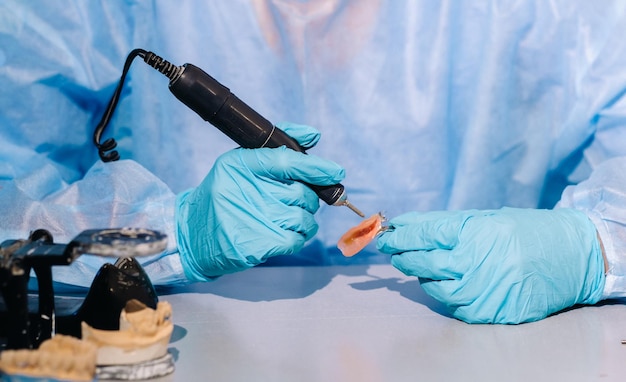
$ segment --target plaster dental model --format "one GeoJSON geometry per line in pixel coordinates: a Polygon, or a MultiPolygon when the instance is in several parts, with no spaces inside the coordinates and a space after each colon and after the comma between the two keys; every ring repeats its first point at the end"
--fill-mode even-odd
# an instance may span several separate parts
{"type": "Polygon", "coordinates": [[[0,368],[6,375],[30,377],[40,379],[53,379],[67,381],[93,381],[96,370],[96,359],[97,347],[92,343],[82,341],[74,337],[58,334],[42,343],[38,349],[34,350],[23,349],[17,350],[5,350],[0,353],[0,368]]]}
{"type": "Polygon", "coordinates": [[[120,330],[102,330],[93,328],[84,322],[82,324],[82,339],[97,346],[97,374],[100,379],[121,379],[125,380],[150,378],[171,373],[174,369],[172,357],[168,353],[167,349],[173,329],[173,324],[171,320],[172,310],[171,305],[167,302],[158,302],[156,310],[150,308],[137,300],[130,300],[120,315],[120,330]]]}

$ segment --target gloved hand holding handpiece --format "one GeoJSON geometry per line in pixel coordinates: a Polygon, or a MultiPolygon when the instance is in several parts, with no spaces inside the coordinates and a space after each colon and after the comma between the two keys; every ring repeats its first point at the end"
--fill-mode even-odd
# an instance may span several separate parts
{"type": "MultiPolygon", "coordinates": [[[[191,281],[204,281],[226,274],[250,268],[263,262],[271,256],[297,253],[307,240],[314,236],[319,228],[313,216],[319,207],[319,196],[304,183],[323,186],[338,184],[344,179],[344,169],[333,162],[282,147],[277,148],[246,149],[240,148],[232,150],[220,156],[205,179],[197,188],[178,194],[176,216],[177,242],[185,274],[191,281]]],[[[320,132],[309,126],[283,123],[276,125],[307,149],[313,147],[320,138],[320,132]]]]}
{"type": "Polygon", "coordinates": [[[201,117],[242,147],[222,155],[200,186],[177,196],[176,222],[177,243],[184,271],[188,279],[194,281],[206,281],[224,274],[242,270],[261,263],[271,256],[296,252],[316,233],[318,228],[313,216],[319,207],[319,197],[330,205],[345,206],[362,216],[361,212],[349,202],[341,181],[344,177],[344,170],[335,163],[305,154],[305,150],[314,146],[320,138],[319,132],[310,126],[288,124],[274,125],[237,97],[226,87],[201,69],[191,64],[176,66],[153,53],[142,49],[134,49],[127,57],[121,79],[102,119],[94,132],[94,142],[103,161],[117,161],[120,157],[115,149],[117,143],[111,138],[101,143],[101,138],[117,104],[126,75],[134,58],[139,57],[170,80],[168,86],[173,95],[201,117]]]}
{"type": "Polygon", "coordinates": [[[470,323],[506,323],[513,324],[538,320],[577,304],[593,304],[601,300],[605,279],[605,266],[601,244],[594,225],[584,213],[573,209],[560,208],[553,210],[503,208],[499,210],[442,211],[423,213],[411,212],[389,221],[390,229],[384,231],[378,239],[377,248],[383,252],[392,255],[390,263],[405,274],[418,277],[423,288],[427,293],[447,306],[454,317],[470,323]]]}

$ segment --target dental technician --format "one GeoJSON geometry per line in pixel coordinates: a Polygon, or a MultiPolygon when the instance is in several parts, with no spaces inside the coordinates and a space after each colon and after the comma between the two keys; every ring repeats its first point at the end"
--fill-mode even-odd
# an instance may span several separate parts
{"type": "MultiPolygon", "coordinates": [[[[156,2],[130,0],[117,2],[10,0],[0,3],[0,221],[0,240],[25,238],[32,229],[45,228],[61,243],[88,228],[133,226],[160,230],[170,237],[167,252],[141,260],[155,285],[206,281],[261,264],[391,264],[407,275],[417,276],[426,292],[449,307],[453,316],[470,323],[518,323],[538,320],[569,307],[626,295],[626,53],[626,2],[534,1],[259,0],[156,2]],[[173,97],[163,76],[139,61],[132,66],[115,116],[105,135],[117,138],[121,161],[102,163],[90,138],[118,82],[126,56],[134,48],[148,49],[176,64],[198,65],[308,149],[308,155],[285,149],[241,149],[173,97]],[[383,211],[391,228],[355,258],[344,259],[335,247],[339,236],[361,220],[347,209],[324,205],[302,182],[321,185],[343,183],[351,201],[367,215],[383,211]]],[[[87,287],[104,260],[84,255],[69,267],[54,267],[54,280],[87,287]]]]}

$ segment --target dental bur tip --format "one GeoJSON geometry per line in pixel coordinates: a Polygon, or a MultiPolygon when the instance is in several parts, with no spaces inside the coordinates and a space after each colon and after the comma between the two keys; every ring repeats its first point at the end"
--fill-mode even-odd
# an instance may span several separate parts
{"type": "Polygon", "coordinates": [[[352,204],[346,200],[345,203],[346,206],[358,215],[363,218],[366,216],[357,208],[352,204]]]}

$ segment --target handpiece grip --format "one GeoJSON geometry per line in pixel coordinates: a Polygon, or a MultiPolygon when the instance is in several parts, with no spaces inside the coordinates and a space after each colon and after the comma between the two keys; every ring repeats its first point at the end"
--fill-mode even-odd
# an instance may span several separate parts
{"type": "MultiPolygon", "coordinates": [[[[227,88],[201,69],[191,64],[185,64],[181,73],[178,77],[170,81],[169,88],[176,98],[193,110],[205,120],[216,127],[243,148],[259,148],[263,147],[276,148],[282,146],[304,153],[306,152],[297,142],[238,98],[227,88]]],[[[330,205],[340,202],[344,194],[344,187],[341,183],[329,186],[322,186],[307,184],[323,201],[330,205]]]]}

